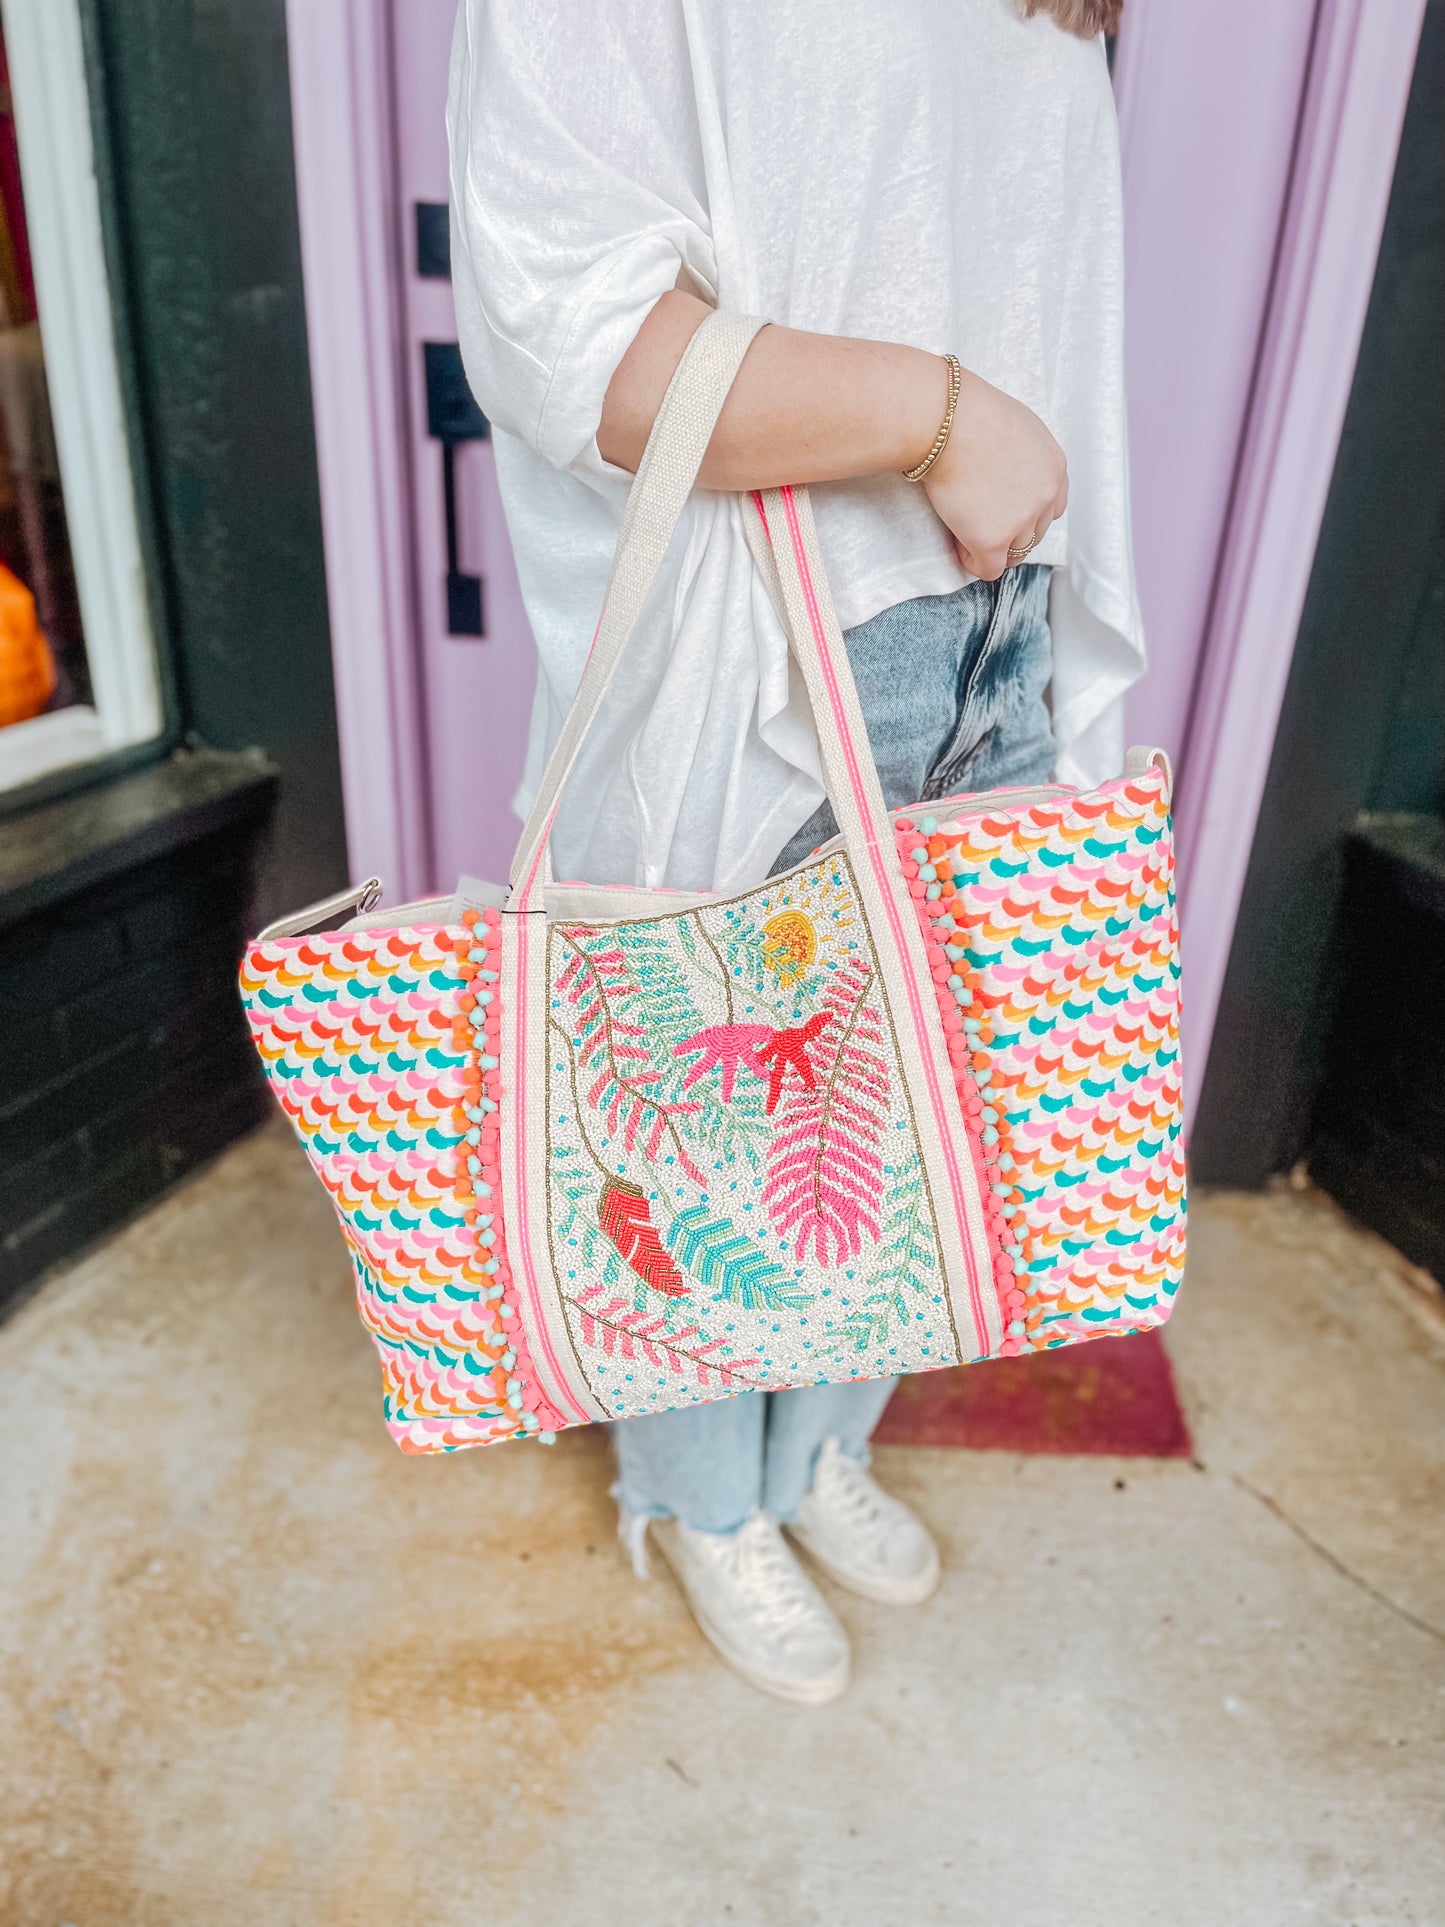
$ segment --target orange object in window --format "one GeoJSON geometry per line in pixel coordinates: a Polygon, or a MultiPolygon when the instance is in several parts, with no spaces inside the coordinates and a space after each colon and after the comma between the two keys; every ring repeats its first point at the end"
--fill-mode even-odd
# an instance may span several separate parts
{"type": "Polygon", "coordinates": [[[0,562],[0,727],[31,719],[44,711],[56,686],[56,668],[48,641],[37,620],[34,596],[15,573],[0,562]]]}

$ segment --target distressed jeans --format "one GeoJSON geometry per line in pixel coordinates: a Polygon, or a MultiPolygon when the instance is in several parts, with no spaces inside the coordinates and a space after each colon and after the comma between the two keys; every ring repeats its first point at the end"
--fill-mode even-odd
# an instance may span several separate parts
{"type": "MultiPolygon", "coordinates": [[[[1028,565],[1007,571],[997,584],[975,582],[950,595],[906,600],[846,633],[845,641],[886,802],[892,808],[958,793],[1048,781],[1054,758],[1046,693],[1052,668],[1047,618],[1048,568],[1028,565]]],[[[808,1489],[821,1445],[832,1436],[844,1452],[866,1464],[870,1436],[897,1381],[891,1378],[747,1394],[615,1423],[612,1428],[619,1472],[615,1493],[635,1552],[647,1517],[675,1516],[703,1531],[735,1530],[760,1506],[781,1520],[792,1519],[808,1489]]],[[[825,801],[780,853],[775,869],[787,869],[837,832],[832,809],[825,801]]]]}

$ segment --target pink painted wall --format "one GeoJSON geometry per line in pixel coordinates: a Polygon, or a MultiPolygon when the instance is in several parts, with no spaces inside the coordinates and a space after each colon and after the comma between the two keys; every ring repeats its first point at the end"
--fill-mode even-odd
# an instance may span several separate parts
{"type": "Polygon", "coordinates": [[[1127,739],[1166,746],[1182,768],[1187,757],[1190,710],[1278,246],[1317,0],[1134,0],[1126,9],[1114,68],[1123,155],[1126,264],[1126,342],[1135,557],[1151,665],[1127,701],[1127,739]]]}
{"type": "Polygon", "coordinates": [[[1116,70],[1125,182],[1129,407],[1136,561],[1151,661],[1128,706],[1128,736],[1177,752],[1175,811],[1185,972],[1184,1053],[1190,1117],[1203,1080],[1256,821],[1353,374],[1415,55],[1425,0],[1212,0],[1136,0],[1126,14],[1116,70]]]}
{"type": "Polygon", "coordinates": [[[1197,1099],[1226,971],[1254,831],[1351,388],[1408,97],[1426,0],[1321,0],[1268,314],[1195,694],[1188,751],[1176,799],[1182,924],[1190,989],[1185,1006],[1185,1053],[1194,1066],[1193,1099],[1197,1099]]]}
{"type": "Polygon", "coordinates": [[[295,167],[348,848],[352,878],[380,875],[392,902],[421,894],[431,870],[418,667],[412,643],[412,579],[407,476],[407,425],[397,350],[401,319],[396,283],[396,227],[387,0],[286,0],[295,167]]]}
{"type": "Polygon", "coordinates": [[[483,576],[487,634],[483,639],[450,637],[446,631],[444,510],[441,447],[427,437],[421,343],[457,339],[450,283],[416,275],[411,209],[417,199],[446,203],[449,192],[447,147],[443,119],[456,0],[403,0],[393,8],[392,51],[395,107],[405,374],[410,404],[416,615],[431,826],[431,883],[449,891],[462,873],[505,881],[520,827],[510,805],[521,774],[535,672],[535,649],[524,611],[497,488],[493,451],[486,441],[461,446],[456,457],[461,568],[483,576]]]}

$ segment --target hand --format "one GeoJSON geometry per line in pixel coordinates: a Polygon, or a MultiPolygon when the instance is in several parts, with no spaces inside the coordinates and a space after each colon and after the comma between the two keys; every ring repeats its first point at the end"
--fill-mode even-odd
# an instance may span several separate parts
{"type": "Polygon", "coordinates": [[[1053,521],[1063,514],[1068,495],[1067,464],[1062,449],[1042,420],[1026,406],[965,369],[950,441],[922,482],[933,507],[952,533],[961,565],[972,575],[994,582],[1010,564],[1008,551],[1040,541],[1053,521]]]}

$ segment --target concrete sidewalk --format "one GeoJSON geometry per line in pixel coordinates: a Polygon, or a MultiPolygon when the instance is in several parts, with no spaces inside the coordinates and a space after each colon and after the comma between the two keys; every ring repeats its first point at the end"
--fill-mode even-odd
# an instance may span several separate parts
{"type": "Polygon", "coordinates": [[[636,1584],[614,1539],[606,1439],[596,1432],[432,1462],[401,1458],[380,1427],[377,1375],[328,1203],[287,1136],[270,1128],[47,1289],[0,1330],[5,1457],[0,1474],[0,1919],[8,1927],[363,1927],[602,1923],[862,1927],[1267,1927],[1445,1922],[1445,1340],[1394,1256],[1313,1195],[1217,1196],[1196,1205],[1189,1281],[1170,1341],[1200,1463],[1044,1459],[893,1448],[879,1451],[880,1474],[932,1523],[946,1551],[945,1587],[926,1608],[895,1612],[839,1597],[856,1642],[857,1684],[840,1705],[812,1712],[763,1700],[717,1666],[664,1575],[636,1584]]]}

